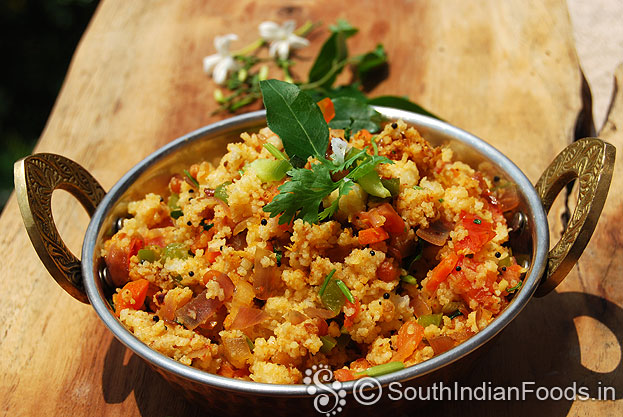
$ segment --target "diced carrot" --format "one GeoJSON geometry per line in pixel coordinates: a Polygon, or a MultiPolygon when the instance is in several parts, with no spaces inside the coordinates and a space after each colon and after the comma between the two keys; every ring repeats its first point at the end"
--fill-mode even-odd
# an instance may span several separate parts
{"type": "Polygon", "coordinates": [[[321,111],[326,122],[329,123],[335,116],[335,112],[334,105],[330,98],[326,97],[317,103],[321,111]]]}
{"type": "Polygon", "coordinates": [[[350,381],[356,379],[356,378],[354,374],[351,370],[347,369],[338,369],[333,372],[334,376],[337,381],[343,382],[350,381]]]}
{"type": "Polygon", "coordinates": [[[221,253],[220,251],[207,251],[204,255],[204,256],[208,262],[213,263],[216,259],[221,253]]]}
{"type": "Polygon", "coordinates": [[[183,176],[179,174],[174,174],[171,178],[169,182],[169,186],[170,190],[174,193],[179,194],[181,190],[181,184],[185,181],[183,176]]]}
{"type": "Polygon", "coordinates": [[[373,135],[367,130],[366,129],[362,129],[355,135],[358,139],[369,140],[371,139],[373,135]]]}
{"type": "Polygon", "coordinates": [[[446,280],[448,276],[452,271],[455,267],[459,259],[458,255],[452,253],[446,257],[432,270],[432,274],[428,281],[426,285],[427,290],[432,292],[436,290],[440,283],[446,280]]]}
{"type": "Polygon", "coordinates": [[[123,309],[130,308],[136,310],[140,309],[143,305],[149,288],[149,282],[145,279],[140,279],[138,280],[129,282],[122,288],[121,292],[113,295],[113,301],[115,305],[115,310],[118,316],[123,309]],[[127,291],[130,292],[133,302],[125,299],[122,294],[127,291]]]}
{"type": "Polygon", "coordinates": [[[352,303],[346,299],[346,305],[344,310],[355,310],[351,315],[345,314],[344,319],[344,326],[348,329],[354,324],[354,320],[358,315],[361,309],[360,303],[359,299],[355,295],[354,300],[356,301],[352,303]]]}
{"type": "Polygon", "coordinates": [[[371,228],[365,229],[359,232],[358,238],[359,244],[364,245],[371,244],[383,241],[389,238],[389,234],[381,227],[373,227],[371,228]]]}
{"type": "Polygon", "coordinates": [[[398,361],[402,362],[410,356],[415,351],[422,340],[424,335],[424,327],[415,320],[411,320],[403,324],[399,330],[397,340],[397,351],[391,361],[398,361]]]}

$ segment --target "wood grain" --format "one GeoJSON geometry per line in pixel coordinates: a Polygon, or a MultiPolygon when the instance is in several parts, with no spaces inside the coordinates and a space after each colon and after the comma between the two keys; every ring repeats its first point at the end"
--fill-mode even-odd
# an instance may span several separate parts
{"type": "MultiPolygon", "coordinates": [[[[360,53],[384,42],[390,58],[389,76],[370,95],[404,94],[456,125],[478,135],[503,151],[535,182],[553,157],[575,138],[576,123],[584,108],[582,79],[564,0],[526,1],[420,1],[391,3],[362,0],[355,2],[315,1],[189,1],[103,0],[75,54],[61,92],[36,150],[59,153],[84,165],[107,189],[142,157],[175,138],[223,116],[212,116],[214,83],[202,72],[201,58],[213,52],[212,40],[217,34],[238,33],[241,47],[256,38],[256,25],[265,20],[323,21],[326,25],[344,17],[361,29],[352,40],[352,53],[360,53]]],[[[6,415],[119,415],[130,416],[201,415],[205,413],[179,397],[152,369],[114,340],[89,306],[80,304],[63,292],[47,274],[28,241],[13,197],[0,218],[0,247],[5,258],[0,267],[0,315],[3,319],[0,332],[0,409],[6,415]]],[[[620,231],[612,227],[621,217],[621,169],[617,169],[604,214],[585,256],[557,293],[531,301],[525,311],[500,336],[478,368],[462,383],[475,386],[488,381],[501,386],[520,386],[523,381],[565,387],[576,381],[594,388],[600,382],[616,386],[618,400],[623,392],[620,358],[599,352],[621,352],[612,340],[622,341],[623,299],[620,231]],[[602,325],[587,320],[576,327],[576,317],[591,317],[602,325]]],[[[622,402],[537,401],[533,399],[519,402],[448,402],[434,405],[428,412],[470,415],[616,415],[623,410],[622,402]]],[[[70,247],[78,249],[87,221],[79,205],[67,198],[55,199],[56,221],[70,247]]],[[[622,103],[620,94],[603,134],[621,150],[622,103]]],[[[303,77],[323,40],[323,32],[312,37],[312,46],[302,51],[295,72],[303,77]]],[[[551,215],[554,240],[561,229],[560,214],[566,209],[561,202],[551,215]]]]}

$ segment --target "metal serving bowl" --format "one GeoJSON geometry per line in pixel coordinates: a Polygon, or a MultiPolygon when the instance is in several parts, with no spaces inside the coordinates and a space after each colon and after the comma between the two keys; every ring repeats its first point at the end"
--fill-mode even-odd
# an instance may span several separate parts
{"type": "MultiPolygon", "coordinates": [[[[479,138],[439,120],[396,109],[376,107],[387,119],[401,119],[417,128],[425,139],[435,145],[446,144],[454,150],[457,158],[475,167],[487,164],[487,170],[518,185],[520,203],[510,219],[510,244],[517,259],[528,267],[521,289],[502,313],[488,327],[456,347],[427,361],[364,383],[353,381],[341,384],[339,393],[330,385],[278,385],[243,381],[215,375],[181,364],[149,348],[129,332],[118,320],[106,300],[113,290],[106,279],[100,254],[104,241],[114,234],[117,220],[127,215],[127,204],[151,192],[164,192],[169,178],[191,164],[205,160],[218,161],[225,152],[227,143],[239,140],[240,133],[257,130],[266,124],[265,111],[259,111],[238,116],[206,126],[176,140],[153,153],[130,170],[107,193],[85,169],[64,157],[52,154],[36,154],[18,161],[15,166],[15,180],[19,206],[32,243],[49,272],[63,288],[80,301],[91,304],[103,322],[123,344],[145,360],[189,398],[229,414],[243,411],[249,414],[285,414],[294,410],[302,414],[314,414],[318,411],[336,411],[341,397],[337,394],[370,396],[371,390],[397,381],[407,385],[421,385],[439,381],[454,380],[476,355],[472,354],[493,338],[517,316],[533,296],[545,295],[559,284],[576,262],[593,232],[605,201],[613,171],[615,147],[597,138],[585,138],[562,150],[534,187],[519,168],[500,152],[479,138]],[[61,240],[51,215],[51,194],[57,188],[67,190],[80,201],[92,217],[84,239],[81,261],[72,254],[61,240]],[[562,188],[574,179],[579,181],[579,201],[562,238],[550,252],[547,212],[562,188]],[[324,401],[318,401],[318,393],[325,395],[324,401]]],[[[349,401],[348,411],[354,411],[358,401],[349,401]]],[[[325,371],[318,381],[323,382],[330,371],[325,371]]]]}

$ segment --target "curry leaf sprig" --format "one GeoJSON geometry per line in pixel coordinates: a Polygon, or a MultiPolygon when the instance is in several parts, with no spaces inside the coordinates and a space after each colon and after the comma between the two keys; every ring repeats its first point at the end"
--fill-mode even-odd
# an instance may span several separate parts
{"type": "Polygon", "coordinates": [[[215,43],[218,53],[205,58],[212,59],[214,74],[218,73],[216,61],[220,64],[222,80],[214,76],[216,82],[225,86],[229,93],[225,94],[219,89],[215,90],[215,98],[219,106],[216,112],[235,112],[242,108],[254,103],[262,97],[260,83],[275,73],[269,69],[269,63],[281,72],[283,80],[295,84],[308,93],[315,102],[327,97],[333,99],[336,110],[336,118],[331,122],[330,127],[344,129],[347,139],[350,134],[364,128],[373,133],[380,128],[380,115],[374,112],[373,105],[393,107],[427,115],[433,117],[437,116],[411,101],[407,97],[387,95],[368,99],[365,93],[385,78],[388,72],[388,57],[383,44],[377,44],[373,50],[357,55],[350,55],[347,40],[357,34],[359,30],[346,21],[341,19],[329,27],[329,35],[323,44],[310,69],[306,81],[297,80],[292,70],[298,56],[289,54],[290,49],[301,47],[309,43],[304,38],[319,25],[310,21],[295,30],[293,21],[285,22],[281,27],[274,22],[265,22],[260,25],[261,38],[238,51],[229,52],[229,42],[238,38],[233,34],[215,38],[215,43]],[[337,78],[348,67],[351,71],[350,82],[343,85],[336,85],[337,78]],[[270,25],[281,31],[272,38],[262,31],[262,25],[270,25]],[[264,46],[269,46],[270,58],[260,54],[264,46]],[[277,49],[287,53],[276,53],[277,49]]]}
{"type": "Polygon", "coordinates": [[[329,127],[320,109],[310,96],[295,85],[277,80],[267,80],[260,83],[266,109],[268,127],[281,138],[286,153],[292,160],[297,159],[305,163],[311,158],[316,160],[307,168],[293,167],[286,173],[289,177],[284,184],[278,187],[279,193],[264,209],[271,217],[280,216],[279,224],[289,223],[297,217],[308,223],[315,223],[329,218],[338,210],[340,198],[348,194],[356,182],[373,172],[379,164],[392,163],[390,159],[379,155],[375,145],[373,154],[368,153],[367,149],[350,151],[341,161],[327,159],[326,154],[329,144],[329,127]],[[338,189],[338,196],[329,206],[320,211],[322,200],[338,189]],[[346,175],[335,182],[332,178],[332,173],[348,171],[346,175]]]}

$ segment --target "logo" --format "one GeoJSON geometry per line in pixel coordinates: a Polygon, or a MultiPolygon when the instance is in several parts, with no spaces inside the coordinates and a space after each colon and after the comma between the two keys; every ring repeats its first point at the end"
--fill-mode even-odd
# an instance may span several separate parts
{"type": "MultiPolygon", "coordinates": [[[[346,390],[342,388],[342,383],[338,381],[331,382],[334,378],[333,372],[328,365],[320,364],[306,370],[304,374],[303,382],[307,387],[307,393],[314,396],[314,407],[318,413],[323,414],[327,417],[335,416],[343,410],[347,403],[346,398],[347,394],[346,390]]],[[[382,395],[382,387],[378,380],[368,377],[357,379],[354,384],[353,389],[353,397],[357,403],[366,406],[372,405],[378,402],[382,395]]]]}

